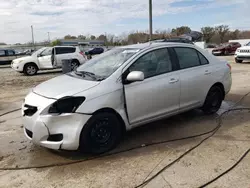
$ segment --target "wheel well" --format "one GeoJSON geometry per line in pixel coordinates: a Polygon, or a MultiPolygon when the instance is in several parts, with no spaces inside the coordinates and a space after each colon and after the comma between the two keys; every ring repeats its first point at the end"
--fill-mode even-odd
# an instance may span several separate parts
{"type": "Polygon", "coordinates": [[[28,62],[30,63],[26,63],[23,67],[23,69],[28,65],[32,64],[32,65],[36,66],[37,69],[39,70],[39,69],[36,63],[32,62],[28,62]]]}
{"type": "Polygon", "coordinates": [[[219,87],[222,91],[223,93],[223,101],[225,98],[225,90],[223,84],[219,82],[218,82],[214,84],[211,88],[215,86],[219,87]]]}
{"type": "Polygon", "coordinates": [[[123,135],[126,131],[126,127],[124,122],[122,118],[119,113],[117,113],[114,109],[110,108],[103,108],[101,109],[100,109],[96,111],[95,111],[93,115],[99,113],[106,112],[115,114],[118,119],[120,122],[122,126],[123,135]]]}

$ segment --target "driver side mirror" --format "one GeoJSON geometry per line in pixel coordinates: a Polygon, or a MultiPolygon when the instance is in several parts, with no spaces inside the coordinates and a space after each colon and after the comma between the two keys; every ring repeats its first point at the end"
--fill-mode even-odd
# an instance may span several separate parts
{"type": "Polygon", "coordinates": [[[42,57],[42,54],[38,54],[37,57],[42,57]]]}
{"type": "Polygon", "coordinates": [[[127,75],[126,81],[127,80],[129,82],[143,81],[144,79],[144,73],[140,71],[133,71],[131,72],[127,75]]]}

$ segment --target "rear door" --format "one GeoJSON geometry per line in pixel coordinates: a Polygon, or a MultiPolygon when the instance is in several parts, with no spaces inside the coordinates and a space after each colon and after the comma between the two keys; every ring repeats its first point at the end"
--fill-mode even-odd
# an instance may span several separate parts
{"type": "Polygon", "coordinates": [[[58,68],[62,67],[62,60],[67,59],[72,59],[76,58],[75,56],[76,48],[74,47],[56,47],[55,49],[55,53],[56,67],[58,68]]]}
{"type": "Polygon", "coordinates": [[[180,71],[180,85],[181,89],[180,104],[180,110],[185,110],[194,108],[202,105],[206,97],[207,93],[213,82],[212,73],[212,68],[209,63],[207,59],[200,52],[193,48],[185,47],[174,47],[175,52],[178,60],[180,71]]]}
{"type": "Polygon", "coordinates": [[[130,124],[134,124],[134,126],[143,122],[147,122],[156,119],[160,118],[168,114],[173,114],[178,112],[179,108],[180,86],[179,75],[173,62],[167,48],[161,48],[146,53],[140,57],[125,71],[123,76],[126,77],[127,74],[132,71],[143,71],[145,78],[143,81],[130,83],[125,83],[124,86],[127,112],[129,119],[130,124]]]}
{"type": "Polygon", "coordinates": [[[10,62],[8,56],[7,55],[7,51],[5,50],[1,50],[0,48],[0,64],[6,64],[10,62]]]}

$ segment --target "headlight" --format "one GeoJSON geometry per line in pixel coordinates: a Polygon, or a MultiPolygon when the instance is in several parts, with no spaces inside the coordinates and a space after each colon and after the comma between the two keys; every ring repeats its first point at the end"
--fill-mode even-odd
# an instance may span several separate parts
{"type": "Polygon", "coordinates": [[[14,60],[13,62],[14,64],[18,64],[24,61],[22,60],[14,60]]]}
{"type": "Polygon", "coordinates": [[[84,102],[85,98],[86,97],[65,97],[58,100],[51,105],[48,111],[48,113],[60,113],[58,114],[65,113],[74,113],[80,105],[84,102]]]}

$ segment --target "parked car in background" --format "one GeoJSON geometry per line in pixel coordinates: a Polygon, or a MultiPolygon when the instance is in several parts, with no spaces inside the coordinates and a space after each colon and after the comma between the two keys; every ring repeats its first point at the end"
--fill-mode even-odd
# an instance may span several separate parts
{"type": "Polygon", "coordinates": [[[223,100],[231,87],[231,67],[226,61],[222,61],[198,47],[194,45],[182,43],[150,43],[146,43],[114,48],[86,62],[74,71],[54,78],[38,85],[26,96],[22,108],[22,113],[25,136],[35,144],[52,149],[75,150],[79,148],[86,152],[101,153],[111,150],[118,144],[124,132],[138,126],[193,109],[200,108],[207,114],[217,113],[223,100]]]}
{"type": "Polygon", "coordinates": [[[17,58],[21,57],[25,54],[22,54],[16,53],[16,51],[12,49],[0,49],[0,65],[10,64],[12,61],[13,60],[17,58]]]}
{"type": "Polygon", "coordinates": [[[235,62],[237,63],[241,63],[246,60],[246,61],[250,61],[250,43],[246,44],[246,45],[241,47],[237,49],[234,56],[235,58],[235,62]]]}
{"type": "Polygon", "coordinates": [[[93,48],[89,50],[88,50],[86,54],[91,55],[95,55],[100,54],[104,52],[104,49],[100,47],[96,47],[94,48],[93,48]]]}
{"type": "Polygon", "coordinates": [[[217,48],[219,46],[217,44],[207,43],[206,46],[206,48],[217,48]]]}
{"type": "Polygon", "coordinates": [[[84,63],[86,60],[84,53],[80,51],[79,47],[67,46],[56,46],[54,47],[45,47],[40,49],[36,51],[30,56],[28,56],[16,59],[12,61],[11,65],[13,69],[21,73],[31,76],[36,74],[38,70],[53,69],[62,67],[62,60],[66,59],[70,59],[71,61],[71,65],[72,69],[73,69],[84,63]]]}
{"type": "Polygon", "coordinates": [[[234,54],[237,49],[237,48],[241,47],[241,44],[237,42],[233,42],[229,43],[225,43],[220,45],[214,49],[212,50],[212,54],[215,55],[227,55],[234,54]]]}

